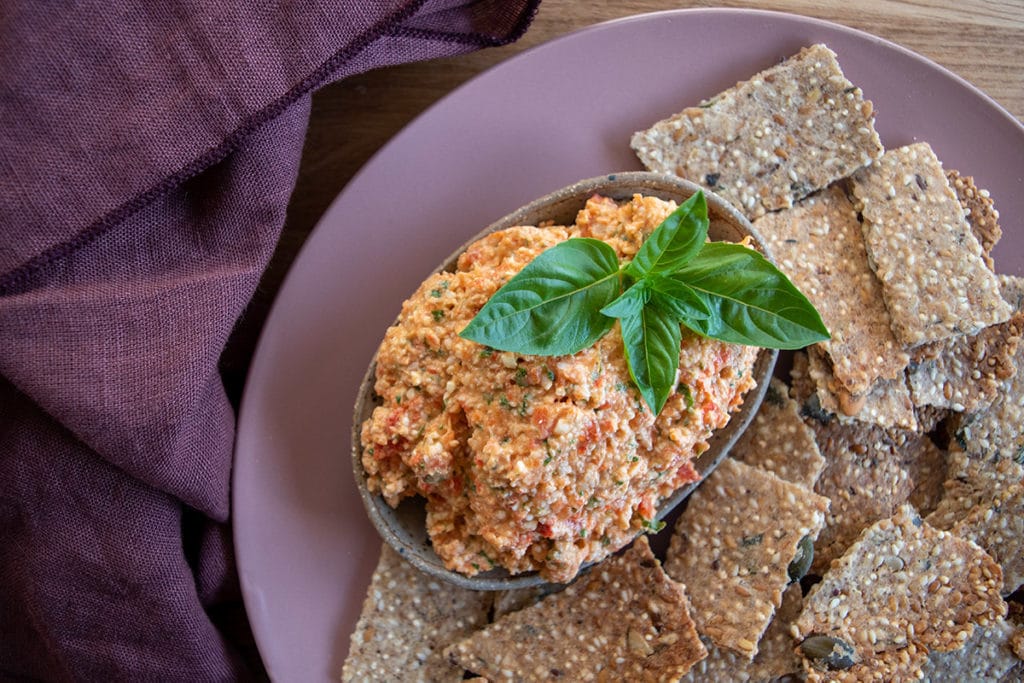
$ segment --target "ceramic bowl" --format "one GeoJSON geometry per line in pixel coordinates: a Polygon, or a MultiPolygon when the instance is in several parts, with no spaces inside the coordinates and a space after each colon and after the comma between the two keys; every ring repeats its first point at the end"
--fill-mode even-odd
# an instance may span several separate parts
{"type": "MultiPolygon", "coordinates": [[[[496,569],[469,577],[447,569],[433,550],[426,532],[426,513],[423,499],[419,497],[408,498],[397,508],[390,507],[380,495],[369,493],[363,468],[360,428],[380,401],[373,390],[376,367],[375,358],[362,381],[355,406],[352,437],[352,457],[356,483],[370,519],[383,538],[400,554],[422,571],[454,584],[471,589],[493,590],[527,587],[546,583],[535,571],[512,575],[503,569],[496,569]]],[[[592,195],[599,194],[621,200],[629,199],[636,193],[651,195],[681,203],[703,187],[678,178],[645,172],[624,172],[583,180],[538,199],[504,217],[470,239],[434,271],[453,270],[458,257],[469,245],[488,233],[518,225],[538,225],[545,220],[564,225],[573,224],[577,213],[592,195]]],[[[765,349],[759,355],[753,371],[758,385],[746,394],[740,410],[733,414],[728,424],[712,436],[709,449],[696,460],[696,468],[704,478],[722,461],[750,422],[762,401],[778,355],[777,351],[765,349]]],[[[712,240],[738,242],[749,235],[764,252],[764,246],[748,220],[723,199],[705,190],[709,216],[709,236],[712,240]]],[[[695,482],[680,489],[664,501],[658,512],[659,521],[690,495],[700,482],[695,482]]]]}

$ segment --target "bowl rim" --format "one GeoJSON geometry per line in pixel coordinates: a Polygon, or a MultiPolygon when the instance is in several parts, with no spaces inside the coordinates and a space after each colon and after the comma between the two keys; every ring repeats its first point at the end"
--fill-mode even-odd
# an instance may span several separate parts
{"type": "MultiPolygon", "coordinates": [[[[504,590],[548,584],[536,570],[513,574],[501,567],[469,576],[447,569],[431,547],[426,532],[423,498],[418,495],[405,499],[398,508],[391,508],[381,495],[369,492],[362,462],[361,426],[377,404],[374,388],[378,349],[373,355],[359,387],[352,417],[351,458],[356,485],[370,520],[382,538],[401,556],[425,573],[460,587],[477,590],[504,590]],[[414,527],[422,517],[419,529],[394,527],[400,514],[414,527]]],[[[578,181],[534,200],[495,221],[460,245],[430,275],[453,269],[458,258],[472,243],[493,232],[518,225],[538,225],[537,216],[554,217],[556,224],[572,224],[576,214],[592,195],[601,194],[621,201],[639,193],[682,201],[698,191],[704,191],[712,223],[732,223],[752,238],[766,258],[771,259],[767,245],[747,218],[726,200],[703,187],[679,177],[640,171],[629,171],[598,176],[578,181]]],[[[680,488],[662,501],[654,521],[660,521],[688,497],[728,454],[752,420],[763,400],[779,354],[776,349],[761,349],[752,371],[759,383],[744,395],[742,407],[731,414],[728,424],[713,433],[708,442],[710,447],[693,461],[702,478],[680,488]]],[[[596,563],[581,566],[581,572],[596,563]]]]}

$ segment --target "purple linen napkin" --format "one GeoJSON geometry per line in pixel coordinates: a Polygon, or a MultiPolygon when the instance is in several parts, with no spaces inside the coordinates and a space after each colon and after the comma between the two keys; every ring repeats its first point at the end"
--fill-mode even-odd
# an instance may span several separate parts
{"type": "Polygon", "coordinates": [[[298,169],[312,91],[325,83],[375,67],[462,52],[515,40],[527,27],[540,0],[378,0],[292,3],[192,1],[43,3],[13,0],[0,4],[0,610],[0,678],[53,680],[243,680],[264,675],[247,645],[232,552],[228,509],[234,418],[217,364],[233,327],[249,300],[276,245],[298,169]]]}

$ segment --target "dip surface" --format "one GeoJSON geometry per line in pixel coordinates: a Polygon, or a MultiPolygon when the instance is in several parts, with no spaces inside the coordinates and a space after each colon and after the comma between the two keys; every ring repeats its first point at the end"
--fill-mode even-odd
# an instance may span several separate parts
{"type": "Polygon", "coordinates": [[[513,573],[535,570],[547,581],[568,582],[583,564],[602,560],[651,527],[660,502],[680,487],[699,478],[692,461],[707,449],[711,431],[722,428],[753,386],[752,368],[759,349],[701,338],[683,329],[677,387],[656,419],[631,383],[617,325],[593,346],[570,356],[525,356],[493,350],[457,336],[496,291],[543,250],[571,237],[593,237],[609,243],[621,257],[632,258],[645,238],[676,208],[676,203],[638,195],[623,204],[595,195],[579,213],[574,226],[513,227],[487,236],[471,245],[459,259],[455,272],[434,274],[404,303],[398,322],[389,328],[378,352],[375,389],[382,401],[362,427],[363,464],[370,489],[395,507],[405,497],[419,495],[426,500],[427,530],[437,554],[451,570],[470,575],[499,566],[513,573]]]}

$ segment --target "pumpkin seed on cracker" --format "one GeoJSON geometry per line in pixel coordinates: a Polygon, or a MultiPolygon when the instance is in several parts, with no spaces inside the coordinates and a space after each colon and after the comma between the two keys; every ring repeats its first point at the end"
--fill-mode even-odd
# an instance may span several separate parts
{"type": "Polygon", "coordinates": [[[457,681],[463,680],[463,670],[450,664],[442,650],[455,640],[461,638],[486,624],[492,601],[491,593],[463,589],[445,584],[421,572],[384,544],[355,630],[351,636],[350,650],[343,666],[342,681],[393,680],[457,681]]]}
{"type": "Polygon", "coordinates": [[[778,378],[773,378],[767,390],[765,398],[753,420],[739,440],[731,449],[731,457],[774,473],[785,480],[812,488],[825,464],[814,438],[813,433],[800,416],[798,403],[789,397],[787,387],[778,378]]]}
{"type": "Polygon", "coordinates": [[[561,592],[555,593],[530,606],[504,616],[448,648],[447,652],[452,663],[492,680],[545,681],[562,677],[574,681],[603,676],[608,680],[660,681],[678,679],[707,654],[691,621],[685,587],[668,577],[651,551],[645,536],[640,536],[626,552],[603,562],[561,592]]]}
{"type": "Polygon", "coordinates": [[[899,379],[910,358],[892,333],[890,316],[882,298],[881,285],[869,264],[861,225],[855,207],[841,187],[833,186],[803,200],[790,209],[765,215],[754,222],[779,266],[815,305],[833,338],[818,345],[830,359],[835,379],[851,394],[863,394],[869,391],[878,379],[899,379]]]}
{"type": "MultiPolygon", "coordinates": [[[[891,517],[880,521],[865,531],[810,591],[805,600],[803,611],[795,623],[795,635],[801,640],[818,634],[840,639],[854,649],[858,663],[870,672],[881,655],[893,656],[914,647],[927,652],[942,652],[962,648],[977,627],[991,626],[1006,614],[1006,606],[999,594],[1002,572],[994,560],[975,544],[926,524],[908,504],[891,517]]],[[[922,664],[908,653],[908,673],[914,673],[922,664]]]]}
{"type": "Polygon", "coordinates": [[[782,600],[782,593],[790,581],[788,570],[803,537],[816,537],[824,523],[828,500],[804,487],[788,482],[769,472],[732,459],[726,459],[691,496],[673,531],[665,563],[668,574],[688,587],[697,629],[716,645],[750,659],[758,652],[758,643],[782,600]]]}
{"type": "Polygon", "coordinates": [[[852,188],[864,218],[863,229],[869,258],[882,285],[882,291],[896,337],[908,348],[962,334],[972,334],[987,326],[1005,321],[1010,315],[1010,309],[999,293],[996,277],[984,261],[981,247],[967,222],[960,204],[947,179],[941,163],[927,143],[916,143],[887,152],[874,163],[852,176],[852,188]]]}
{"type": "Polygon", "coordinates": [[[807,47],[788,59],[694,107],[690,107],[631,136],[631,147],[648,170],[681,176],[720,194],[751,218],[792,206],[793,202],[877,159],[883,148],[875,130],[872,104],[864,99],[861,91],[845,77],[832,50],[822,44],[807,47]]]}

